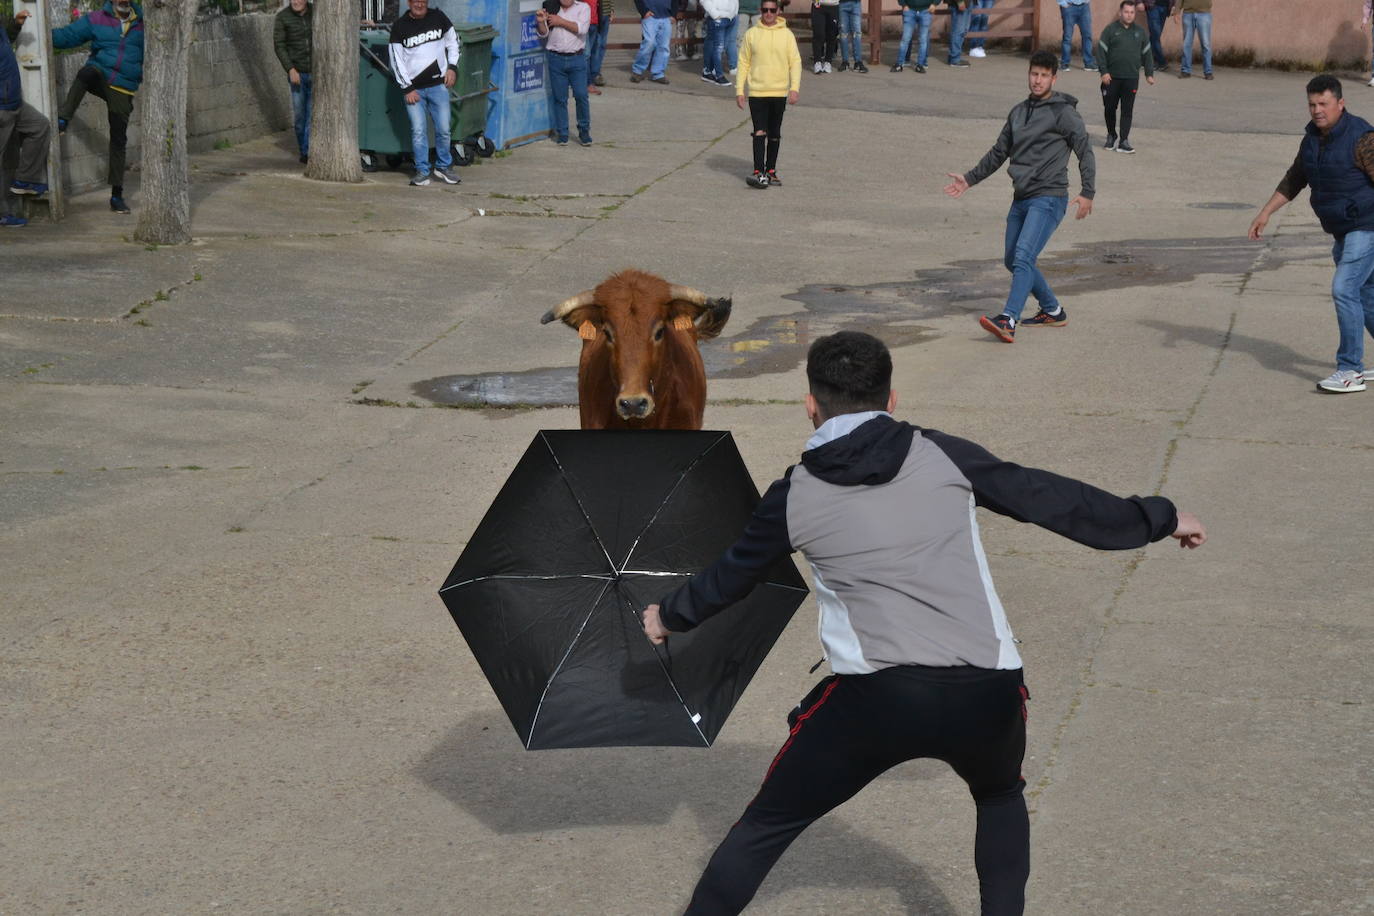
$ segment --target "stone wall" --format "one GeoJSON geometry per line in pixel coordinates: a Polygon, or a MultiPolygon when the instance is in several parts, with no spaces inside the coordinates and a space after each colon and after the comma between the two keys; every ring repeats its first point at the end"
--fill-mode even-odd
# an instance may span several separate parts
{"type": "MultiPolygon", "coordinates": [[[[190,78],[188,90],[188,146],[193,153],[208,150],[220,142],[237,143],[290,127],[292,118],[287,81],[272,48],[272,13],[252,13],[239,16],[212,16],[198,21],[190,54],[190,78]]],[[[108,127],[102,102],[87,96],[62,141],[63,179],[67,193],[78,193],[106,186],[107,174],[108,127]]],[[[56,57],[59,101],[88,56],[83,52],[56,57]]],[[[136,97],[129,133],[128,161],[132,172],[140,162],[141,107],[136,97]]]]}

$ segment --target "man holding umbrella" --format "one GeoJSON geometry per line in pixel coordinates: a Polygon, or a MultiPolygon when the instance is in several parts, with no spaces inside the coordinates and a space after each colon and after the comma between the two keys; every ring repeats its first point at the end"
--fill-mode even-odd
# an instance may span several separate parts
{"type": "Polygon", "coordinates": [[[1119,497],[1069,478],[999,460],[973,442],[894,420],[890,354],[881,342],[865,333],[841,332],[815,341],[808,354],[806,412],[816,430],[800,460],[766,492],[740,539],[713,565],[643,612],[643,631],[654,644],[691,629],[749,593],[758,577],[780,557],[799,548],[810,562],[821,615],[820,633],[834,674],[822,680],[789,716],[790,733],[753,801],[716,851],[694,891],[688,914],[737,913],[747,905],[772,866],[801,831],[896,764],[925,756],[946,760],[966,782],[978,808],[975,856],[984,914],[1021,914],[1029,868],[1029,825],[1020,770],[1025,744],[1025,690],[1019,653],[989,573],[973,510],[976,504],[1099,549],[1133,549],[1170,536],[1192,549],[1207,539],[1200,521],[1161,497],[1119,497]]]}

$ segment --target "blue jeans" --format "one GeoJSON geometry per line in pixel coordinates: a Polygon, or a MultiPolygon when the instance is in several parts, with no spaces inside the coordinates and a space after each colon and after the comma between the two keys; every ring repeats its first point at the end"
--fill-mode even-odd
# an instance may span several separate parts
{"type": "Polygon", "coordinates": [[[447,170],[452,164],[450,131],[451,101],[448,88],[441,83],[435,86],[417,90],[419,97],[418,103],[406,105],[406,112],[410,121],[413,158],[417,174],[426,175],[430,174],[430,165],[428,157],[429,145],[426,117],[433,126],[437,168],[447,170]]]}
{"type": "Polygon", "coordinates": [[[897,62],[904,65],[908,63],[911,40],[919,25],[916,65],[924,67],[927,63],[927,59],[932,18],[930,8],[918,12],[904,7],[902,13],[903,29],[897,55],[897,62]]]}
{"type": "Polygon", "coordinates": [[[1073,30],[1078,27],[1084,69],[1097,69],[1093,50],[1095,39],[1092,34],[1091,9],[1087,2],[1081,4],[1062,6],[1061,11],[1063,30],[1060,66],[1061,70],[1069,68],[1071,55],[1073,30]]]}
{"type": "Polygon", "coordinates": [[[1197,33],[1202,49],[1204,74],[1212,74],[1211,13],[1190,12],[1182,14],[1183,42],[1181,73],[1191,73],[1193,35],[1197,33]]]}
{"type": "Polygon", "coordinates": [[[1331,284],[1339,331],[1339,345],[1337,353],[1337,370],[1363,371],[1364,330],[1374,336],[1374,230],[1356,230],[1335,241],[1332,253],[1337,267],[1331,284]]]}
{"type": "Polygon", "coordinates": [[[579,139],[590,138],[590,116],[588,90],[588,65],[585,53],[562,54],[550,51],[546,54],[549,83],[552,94],[550,108],[555,136],[559,140],[567,141],[569,130],[567,104],[567,97],[570,87],[574,98],[579,139]]]}
{"type": "Polygon", "coordinates": [[[717,19],[707,19],[704,43],[703,74],[707,76],[723,77],[726,70],[734,70],[737,50],[735,42],[735,31],[736,19],[732,17],[717,19]]]}
{"type": "Polygon", "coordinates": [[[946,61],[950,64],[956,64],[961,61],[964,38],[969,28],[972,14],[970,8],[962,11],[952,7],[950,13],[951,22],[949,55],[946,61]]]}
{"type": "MultiPolygon", "coordinates": [[[[989,20],[987,15],[982,13],[972,15],[970,26],[970,31],[986,31],[989,26],[989,20]]],[[[997,0],[974,0],[973,7],[977,9],[991,9],[997,0]]],[[[975,48],[985,48],[986,38],[978,37],[970,40],[969,45],[970,49],[975,48]]]]}
{"type": "Polygon", "coordinates": [[[312,114],[312,79],[310,73],[299,73],[300,85],[289,85],[293,111],[293,122],[300,155],[308,157],[309,149],[310,125],[312,114]]]}
{"type": "Polygon", "coordinates": [[[600,75],[602,64],[606,50],[607,39],[611,24],[609,16],[606,19],[590,27],[586,45],[589,81],[600,75]]]}
{"type": "Polygon", "coordinates": [[[1066,214],[1068,198],[1042,196],[1013,201],[1007,217],[1004,248],[1004,265],[1012,274],[1011,286],[1003,313],[1018,321],[1029,296],[1033,294],[1043,311],[1056,311],[1060,304],[1037,266],[1037,258],[1066,214]]]}
{"type": "Polygon", "coordinates": [[[1167,20],[1168,14],[1167,8],[1160,3],[1149,9],[1147,15],[1151,48],[1155,67],[1159,68],[1167,64],[1161,44],[1162,31],[1167,20]]]}
{"type": "Polygon", "coordinates": [[[839,48],[842,61],[848,62],[852,59],[856,63],[862,61],[861,43],[862,33],[862,7],[861,0],[839,0],[839,48]]]}
{"type": "Polygon", "coordinates": [[[648,69],[652,78],[658,79],[664,76],[669,55],[669,43],[672,33],[673,20],[665,17],[649,17],[641,19],[641,30],[642,40],[632,65],[632,73],[642,74],[648,69]]]}

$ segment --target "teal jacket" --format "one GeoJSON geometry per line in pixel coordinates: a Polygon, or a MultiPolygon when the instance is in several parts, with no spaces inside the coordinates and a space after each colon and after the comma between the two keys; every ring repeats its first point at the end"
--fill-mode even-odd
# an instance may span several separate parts
{"type": "Polygon", "coordinates": [[[134,18],[132,26],[125,33],[123,21],[115,15],[112,0],[108,0],[101,9],[90,13],[75,22],[52,31],[53,47],[57,49],[75,48],[90,43],[91,51],[87,64],[93,66],[103,74],[110,85],[132,92],[137,91],[142,79],[144,48],[144,24],[143,9],[133,2],[134,18]]]}

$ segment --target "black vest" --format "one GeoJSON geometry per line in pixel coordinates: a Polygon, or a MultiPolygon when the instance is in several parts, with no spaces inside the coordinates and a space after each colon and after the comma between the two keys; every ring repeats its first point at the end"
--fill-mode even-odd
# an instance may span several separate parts
{"type": "Polygon", "coordinates": [[[1325,231],[1339,238],[1353,230],[1374,230],[1374,187],[1368,175],[1356,166],[1354,154],[1356,144],[1364,134],[1374,130],[1374,126],[1347,111],[1343,113],[1324,141],[1315,126],[1309,122],[1299,155],[1311,190],[1311,204],[1325,231]]]}

